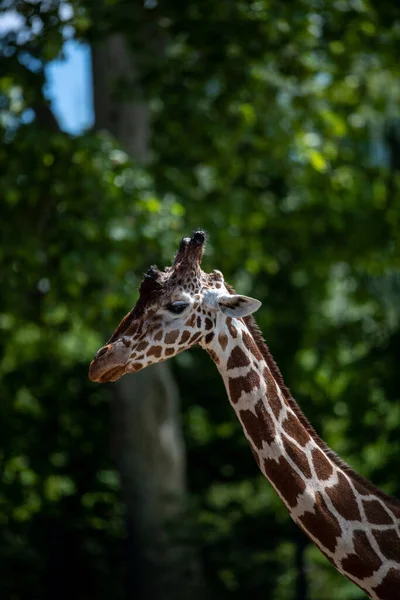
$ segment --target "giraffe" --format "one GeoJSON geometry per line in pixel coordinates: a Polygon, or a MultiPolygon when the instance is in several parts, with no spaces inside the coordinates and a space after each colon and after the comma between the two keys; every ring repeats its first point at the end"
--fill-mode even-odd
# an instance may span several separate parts
{"type": "Polygon", "coordinates": [[[154,363],[163,361],[197,344],[206,350],[216,365],[223,379],[230,402],[239,420],[259,468],[275,489],[294,521],[337,569],[375,600],[400,600],[400,501],[389,497],[352,469],[333,452],[316,433],[291,395],[252,315],[262,305],[258,300],[237,294],[217,269],[208,275],[200,269],[206,238],[204,231],[195,231],[190,238],[183,238],[171,267],[160,270],[155,266],[150,267],[141,284],[137,303],[121,322],[105,346],[99,349],[90,365],[89,378],[95,382],[115,381],[126,373],[136,372],[154,363]]]}

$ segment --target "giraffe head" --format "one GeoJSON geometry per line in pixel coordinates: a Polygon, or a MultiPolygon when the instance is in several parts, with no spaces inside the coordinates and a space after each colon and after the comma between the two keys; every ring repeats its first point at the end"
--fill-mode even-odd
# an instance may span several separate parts
{"type": "Polygon", "coordinates": [[[150,267],[143,280],[139,289],[139,298],[134,308],[126,315],[109,340],[96,354],[90,366],[89,376],[92,381],[100,382],[115,381],[125,374],[138,371],[154,363],[161,362],[189,348],[195,344],[199,344],[206,348],[223,328],[228,326],[227,319],[245,317],[258,309],[261,304],[258,300],[244,296],[233,294],[231,288],[225,284],[222,272],[214,270],[210,275],[200,270],[206,236],[203,231],[195,231],[191,237],[182,239],[173,264],[161,271],[155,266],[150,267]]]}

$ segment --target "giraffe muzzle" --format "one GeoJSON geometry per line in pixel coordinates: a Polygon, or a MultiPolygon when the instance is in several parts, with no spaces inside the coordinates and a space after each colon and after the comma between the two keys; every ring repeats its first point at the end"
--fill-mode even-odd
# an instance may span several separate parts
{"type": "Polygon", "coordinates": [[[121,377],[126,371],[126,364],[123,362],[112,344],[109,344],[99,349],[91,363],[89,369],[89,379],[94,382],[102,383],[111,381],[115,381],[121,377]]]}

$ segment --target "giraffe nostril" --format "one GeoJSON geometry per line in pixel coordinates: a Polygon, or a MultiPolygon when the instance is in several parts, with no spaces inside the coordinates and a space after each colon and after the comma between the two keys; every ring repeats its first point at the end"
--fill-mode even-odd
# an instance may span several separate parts
{"type": "Polygon", "coordinates": [[[111,345],[106,345],[108,346],[105,346],[98,351],[95,356],[95,359],[97,359],[103,356],[111,349],[111,345]]]}

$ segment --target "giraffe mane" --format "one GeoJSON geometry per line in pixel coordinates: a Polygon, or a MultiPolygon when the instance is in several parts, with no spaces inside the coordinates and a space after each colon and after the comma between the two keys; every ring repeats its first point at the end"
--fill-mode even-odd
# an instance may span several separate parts
{"type": "Polygon", "coordinates": [[[139,288],[139,297],[133,309],[128,313],[124,317],[106,344],[111,344],[120,337],[127,333],[133,323],[142,316],[146,307],[162,290],[161,278],[162,274],[155,266],[152,266],[144,276],[144,278],[139,288]]]}
{"type": "Polygon", "coordinates": [[[400,512],[400,501],[382,491],[373,484],[366,478],[358,473],[340,457],[322,440],[304,414],[298,404],[292,396],[288,388],[285,384],[281,373],[276,363],[271,354],[260,329],[255,320],[252,316],[246,316],[244,320],[257,346],[265,359],[270,370],[285,399],[309,434],[310,434],[319,446],[339,468],[351,476],[352,479],[364,487],[367,491],[372,493],[390,505],[396,512],[400,512]]]}
{"type": "MultiPolygon", "coordinates": [[[[313,438],[317,444],[339,468],[351,476],[352,480],[364,487],[366,490],[390,505],[395,512],[400,514],[400,501],[382,491],[373,484],[366,478],[358,473],[331,449],[320,437],[306,417],[298,404],[291,395],[290,391],[284,382],[281,372],[270,352],[262,333],[256,321],[252,315],[243,318],[243,319],[257,346],[264,358],[272,374],[284,397],[306,430],[313,438]]],[[[234,288],[230,285],[225,283],[230,294],[236,294],[234,288]]]]}

